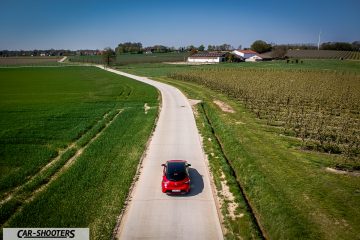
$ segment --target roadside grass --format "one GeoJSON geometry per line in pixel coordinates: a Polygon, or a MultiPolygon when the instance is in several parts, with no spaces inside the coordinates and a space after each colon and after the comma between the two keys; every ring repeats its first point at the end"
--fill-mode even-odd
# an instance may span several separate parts
{"type": "MultiPolygon", "coordinates": [[[[194,83],[175,80],[164,77],[162,68],[158,73],[156,67],[145,66],[139,68],[139,74],[146,76],[155,76],[156,80],[171,84],[180,89],[192,99],[198,99],[203,101],[203,106],[214,130],[212,138],[204,118],[204,113],[197,107],[198,116],[197,123],[203,137],[205,150],[208,155],[217,190],[221,192],[219,169],[231,168],[236,174],[235,180],[241,185],[265,237],[269,239],[356,239],[360,230],[360,182],[358,177],[349,175],[340,175],[328,172],[324,169],[339,161],[338,156],[315,152],[301,150],[301,141],[295,138],[282,135],[278,128],[266,125],[265,121],[257,119],[236,100],[194,83]],[[213,103],[215,99],[220,100],[234,108],[235,113],[226,113],[213,103]],[[206,138],[212,139],[217,138],[220,142],[223,152],[230,164],[226,164],[221,159],[221,153],[212,140],[207,142],[206,138]]],[[[227,236],[230,240],[239,235],[245,239],[257,238],[253,226],[250,216],[244,225],[245,217],[230,222],[226,214],[227,209],[222,209],[225,216],[225,227],[230,230],[227,236]]],[[[239,189],[232,182],[232,178],[224,170],[227,181],[238,205],[237,212],[246,212],[244,201],[239,196],[239,189]]],[[[136,74],[137,70],[135,66],[129,72],[136,74]]]]}
{"type": "Polygon", "coordinates": [[[91,67],[60,68],[48,68],[1,70],[0,75],[5,77],[0,82],[5,87],[0,90],[2,118],[2,154],[8,158],[1,158],[2,179],[8,178],[10,183],[2,192],[21,186],[20,191],[0,208],[1,223],[7,222],[0,228],[25,226],[30,227],[90,227],[91,238],[98,239],[110,238],[116,222],[116,218],[122,208],[141,156],[157,115],[158,93],[153,87],[91,67]],[[30,145],[27,152],[22,151],[24,143],[10,142],[7,139],[15,139],[45,145],[54,152],[53,156],[44,159],[32,153],[34,144],[30,145]],[[40,174],[35,175],[66,146],[72,146],[62,153],[57,162],[40,174]],[[73,164],[66,168],[65,163],[75,157],[73,164]],[[145,102],[151,107],[145,115],[144,106],[145,102]],[[11,157],[18,159],[26,159],[28,162],[15,162],[11,157]],[[34,175],[36,176],[27,184],[21,185],[34,175]],[[22,132],[10,130],[22,128],[22,132]],[[16,174],[8,170],[17,169],[16,174]],[[25,134],[29,138],[23,137],[20,133],[25,134]],[[79,153],[84,146],[84,151],[79,153]],[[30,166],[32,171],[27,171],[30,166]],[[34,219],[35,214],[39,219],[34,219]],[[17,183],[12,183],[12,179],[17,183]]]}
{"type": "Polygon", "coordinates": [[[215,185],[217,189],[217,194],[220,201],[220,205],[223,218],[223,224],[226,230],[224,234],[226,239],[263,239],[260,230],[255,221],[245,200],[244,196],[239,188],[238,184],[232,170],[228,165],[226,157],[223,152],[214,135],[213,129],[205,111],[204,103],[201,103],[195,107],[197,112],[199,113],[196,118],[197,126],[199,127],[203,141],[204,150],[207,154],[208,161],[215,185]],[[223,193],[225,184],[228,186],[231,193],[235,198],[230,200],[227,196],[228,193],[223,193]],[[235,204],[236,208],[233,213],[230,213],[231,204],[235,204]]]}

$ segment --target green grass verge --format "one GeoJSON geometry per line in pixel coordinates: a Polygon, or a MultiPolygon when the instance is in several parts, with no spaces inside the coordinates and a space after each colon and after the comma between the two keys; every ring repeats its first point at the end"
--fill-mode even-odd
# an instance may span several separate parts
{"type": "Polygon", "coordinates": [[[222,224],[224,225],[226,230],[225,235],[226,239],[262,239],[262,235],[258,225],[245,198],[237,181],[234,172],[230,166],[221,146],[217,140],[211,123],[208,117],[206,103],[201,103],[195,107],[198,114],[196,118],[197,126],[199,127],[203,140],[204,149],[207,154],[211,172],[213,177],[214,183],[217,189],[217,195],[220,200],[221,210],[223,218],[222,224]],[[223,192],[224,183],[228,186],[230,191],[234,198],[235,199],[226,199],[223,192]],[[235,203],[237,206],[235,210],[231,210],[231,204],[235,203]],[[232,213],[229,211],[235,211],[232,213]]]}

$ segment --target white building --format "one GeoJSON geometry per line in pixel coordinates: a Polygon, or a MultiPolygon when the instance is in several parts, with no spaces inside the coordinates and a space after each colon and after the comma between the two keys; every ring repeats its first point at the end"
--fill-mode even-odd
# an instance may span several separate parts
{"type": "Polygon", "coordinates": [[[258,55],[258,53],[254,51],[250,50],[236,50],[232,51],[232,53],[241,57],[245,59],[247,59],[254,56],[254,55],[258,55]]]}
{"type": "Polygon", "coordinates": [[[256,54],[257,55],[254,55],[250,57],[245,59],[245,62],[251,62],[262,61],[263,59],[261,56],[256,54]]]}
{"type": "Polygon", "coordinates": [[[216,63],[223,62],[225,59],[225,53],[217,52],[199,52],[188,57],[187,61],[193,63],[216,63]]]}

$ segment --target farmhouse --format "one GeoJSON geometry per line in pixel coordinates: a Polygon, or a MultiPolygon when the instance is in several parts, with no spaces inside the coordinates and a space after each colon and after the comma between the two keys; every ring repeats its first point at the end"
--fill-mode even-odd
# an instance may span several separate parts
{"type": "Polygon", "coordinates": [[[273,59],[268,55],[262,54],[260,54],[254,51],[250,50],[235,50],[231,53],[237,56],[242,57],[247,62],[268,61],[273,59]]]}
{"type": "Polygon", "coordinates": [[[223,62],[225,59],[225,53],[217,52],[201,52],[192,55],[188,57],[187,61],[189,62],[196,63],[216,63],[223,62]]]}
{"type": "Polygon", "coordinates": [[[254,55],[258,55],[258,53],[254,51],[250,50],[235,50],[233,51],[232,52],[232,53],[245,59],[247,59],[254,56],[254,55]]]}
{"type": "Polygon", "coordinates": [[[254,62],[261,61],[264,59],[258,54],[256,54],[252,56],[245,59],[245,62],[254,62]]]}

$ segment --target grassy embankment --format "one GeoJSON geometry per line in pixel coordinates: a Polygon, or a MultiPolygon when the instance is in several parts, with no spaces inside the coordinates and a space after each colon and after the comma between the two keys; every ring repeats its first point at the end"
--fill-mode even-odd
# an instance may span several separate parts
{"type": "Polygon", "coordinates": [[[1,133],[0,137],[1,193],[1,227],[90,227],[91,239],[106,239],[110,237],[136,171],[137,166],[154,123],[158,107],[157,92],[153,87],[91,67],[70,67],[66,68],[38,68],[0,69],[0,91],[1,133]],[[145,102],[152,108],[145,114],[144,109],[145,102]]]}
{"type": "MultiPolygon", "coordinates": [[[[316,152],[302,150],[301,140],[283,135],[282,129],[267,125],[265,120],[257,119],[255,114],[246,109],[241,102],[220,92],[211,90],[193,82],[170,79],[165,76],[175,71],[184,73],[190,69],[207,68],[231,68],[234,64],[227,64],[216,66],[202,66],[202,67],[154,65],[125,66],[121,68],[125,71],[151,77],[178,87],[192,99],[201,99],[203,103],[197,107],[198,116],[197,120],[198,126],[204,138],[204,144],[218,191],[221,196],[222,188],[223,172],[238,205],[235,218],[229,215],[229,205],[225,205],[222,210],[225,216],[225,225],[228,230],[228,239],[238,235],[246,239],[258,237],[254,222],[258,222],[263,233],[268,239],[354,239],[358,237],[360,222],[360,184],[359,177],[348,175],[338,175],[325,170],[327,166],[332,166],[339,160],[339,156],[316,152]],[[223,112],[213,101],[217,99],[232,107],[236,113],[223,112]],[[251,220],[251,213],[246,206],[246,202],[242,196],[238,185],[239,183],[246,197],[257,220],[251,220]]],[[[311,61],[306,68],[315,71],[319,69],[333,71],[348,71],[359,73],[358,63],[349,62],[321,61],[311,61]]],[[[247,67],[266,68],[281,68],[281,64],[286,68],[286,63],[258,63],[252,65],[239,65],[235,68],[247,67]]],[[[295,69],[302,65],[293,65],[295,69]]]]}

